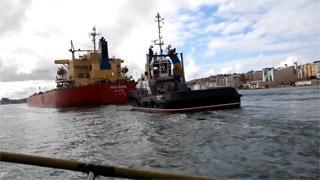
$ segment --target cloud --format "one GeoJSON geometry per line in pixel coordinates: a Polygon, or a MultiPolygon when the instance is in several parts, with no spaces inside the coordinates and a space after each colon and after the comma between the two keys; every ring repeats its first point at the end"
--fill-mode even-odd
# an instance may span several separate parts
{"type": "Polygon", "coordinates": [[[284,67],[286,65],[290,66],[294,65],[295,62],[298,62],[298,57],[296,56],[290,56],[288,57],[283,61],[280,62],[279,67],[284,67]]]}
{"type": "Polygon", "coordinates": [[[255,14],[259,13],[267,6],[274,5],[273,2],[274,1],[266,2],[257,0],[251,1],[253,0],[242,0],[240,4],[237,0],[230,0],[228,1],[223,1],[220,5],[218,9],[217,13],[222,14],[236,15],[255,14]]]}
{"type": "MultiPolygon", "coordinates": [[[[117,22],[112,24],[108,24],[101,28],[100,30],[103,34],[107,35],[107,38],[109,38],[113,46],[116,47],[120,46],[124,42],[126,42],[126,39],[131,37],[132,35],[132,31],[133,31],[142,24],[146,25],[148,21],[146,17],[150,17],[154,16],[154,12],[152,7],[156,5],[155,4],[154,1],[146,0],[139,0],[139,2],[135,1],[129,1],[121,6],[117,8],[119,12],[118,14],[117,12],[114,18],[115,18],[117,22]],[[122,14],[125,13],[126,15],[122,14]]],[[[150,30],[147,26],[145,30],[150,30]]]]}
{"type": "Polygon", "coordinates": [[[31,0],[22,0],[24,1],[16,0],[1,0],[0,3],[0,37],[4,35],[5,33],[19,30],[21,27],[25,19],[25,15],[26,11],[31,3],[31,0]]]}
{"type": "MultiPolygon", "coordinates": [[[[320,47],[319,26],[315,26],[315,24],[319,24],[319,17],[317,13],[319,10],[319,1],[295,1],[294,3],[286,1],[274,2],[248,1],[237,3],[230,1],[230,2],[220,6],[218,10],[215,14],[217,16],[228,12],[234,15],[233,20],[220,23],[211,24],[207,26],[207,32],[220,32],[221,36],[212,36],[208,43],[206,55],[215,52],[212,57],[220,53],[239,52],[240,53],[246,52],[253,53],[278,53],[298,51],[302,48],[314,49],[313,52],[320,47]],[[247,16],[253,13],[255,14],[254,18],[247,19],[247,16]],[[247,7],[246,4],[252,4],[247,7]],[[239,14],[242,16],[235,16],[239,14]]],[[[319,58],[319,53],[314,53],[314,58],[318,56],[319,58]]]]}
{"type": "Polygon", "coordinates": [[[54,81],[50,80],[51,81],[45,80],[30,80],[28,81],[16,81],[4,82],[0,82],[0,90],[1,88],[0,95],[0,99],[4,97],[17,99],[20,98],[25,98],[37,92],[39,92],[39,86],[41,91],[46,91],[55,88],[55,84],[54,81]]]}
{"type": "Polygon", "coordinates": [[[56,73],[51,69],[36,69],[29,73],[25,73],[21,72],[19,73],[18,69],[16,67],[12,67],[12,66],[4,69],[0,69],[0,74],[2,74],[2,76],[0,76],[0,82],[16,81],[20,81],[35,80],[52,80],[55,78],[54,74],[56,73]]]}
{"type": "Polygon", "coordinates": [[[185,71],[185,77],[187,81],[192,79],[193,78],[200,78],[200,77],[202,74],[202,69],[197,65],[195,60],[194,59],[191,55],[187,55],[185,58],[185,60],[184,64],[185,68],[184,73],[185,71]]]}

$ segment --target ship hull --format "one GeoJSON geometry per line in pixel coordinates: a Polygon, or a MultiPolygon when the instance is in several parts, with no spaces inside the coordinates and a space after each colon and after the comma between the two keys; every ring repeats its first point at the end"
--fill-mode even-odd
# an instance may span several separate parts
{"type": "Polygon", "coordinates": [[[42,93],[37,94],[31,96],[27,98],[27,102],[28,106],[39,107],[65,107],[84,106],[93,105],[116,104],[127,104],[128,100],[127,96],[129,91],[135,89],[136,82],[131,81],[129,82],[110,82],[77,87],[64,88],[60,89],[56,89],[42,93]]]}
{"type": "Polygon", "coordinates": [[[186,91],[174,92],[156,96],[152,96],[138,97],[135,102],[135,107],[132,108],[132,110],[155,113],[158,112],[176,113],[174,112],[193,112],[211,110],[227,109],[240,107],[241,103],[240,99],[241,95],[237,92],[235,88],[224,87],[222,88],[217,88],[205,90],[186,91]]]}
{"type": "Polygon", "coordinates": [[[148,108],[138,107],[134,107],[130,110],[137,111],[152,113],[179,113],[192,112],[196,112],[214,110],[219,110],[226,109],[239,108],[241,104],[240,102],[238,103],[233,103],[221,104],[215,105],[201,106],[186,108],[170,108],[166,109],[156,108],[148,108]]]}

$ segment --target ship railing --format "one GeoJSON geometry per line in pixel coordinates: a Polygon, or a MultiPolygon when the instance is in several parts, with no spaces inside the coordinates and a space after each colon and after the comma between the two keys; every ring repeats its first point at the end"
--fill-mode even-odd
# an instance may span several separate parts
{"type": "MultiPolygon", "coordinates": [[[[170,58],[171,55],[169,54],[153,54],[155,55],[146,54],[147,61],[148,61],[148,59],[150,64],[152,60],[157,60],[163,58],[170,58]]],[[[176,53],[177,57],[180,57],[180,62],[183,58],[183,53],[176,53]]],[[[171,58],[170,60],[172,61],[171,58]]]]}
{"type": "Polygon", "coordinates": [[[189,179],[200,180],[219,179],[221,178],[216,178],[197,176],[192,176],[180,174],[168,173],[146,170],[122,167],[111,166],[99,165],[72,160],[61,159],[49,157],[45,157],[32,155],[22,154],[0,151],[0,161],[30,165],[67,170],[82,172],[89,174],[88,179],[94,180],[96,176],[115,177],[121,178],[138,179],[189,179]]]}

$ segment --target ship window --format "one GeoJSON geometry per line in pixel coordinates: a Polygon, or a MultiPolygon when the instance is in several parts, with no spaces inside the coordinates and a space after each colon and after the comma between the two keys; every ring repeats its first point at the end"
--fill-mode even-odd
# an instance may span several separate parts
{"type": "Polygon", "coordinates": [[[167,64],[162,64],[161,67],[161,73],[167,73],[167,64]]]}

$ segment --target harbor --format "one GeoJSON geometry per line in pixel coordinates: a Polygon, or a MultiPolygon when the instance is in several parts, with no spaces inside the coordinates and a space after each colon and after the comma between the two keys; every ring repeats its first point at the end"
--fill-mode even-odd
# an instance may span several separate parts
{"type": "Polygon", "coordinates": [[[233,179],[320,179],[320,39],[318,25],[319,2],[310,0],[292,1],[239,1],[230,0],[208,1],[181,0],[159,1],[112,1],[95,0],[91,1],[35,0],[16,1],[2,0],[0,7],[6,16],[0,16],[0,180],[32,179],[170,179],[204,180],[233,179]]]}

